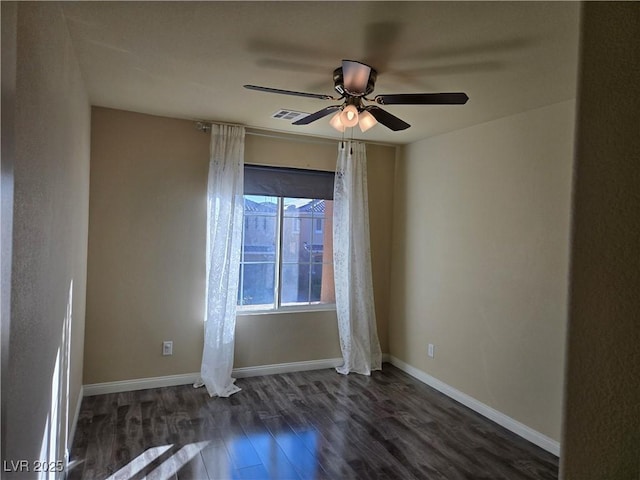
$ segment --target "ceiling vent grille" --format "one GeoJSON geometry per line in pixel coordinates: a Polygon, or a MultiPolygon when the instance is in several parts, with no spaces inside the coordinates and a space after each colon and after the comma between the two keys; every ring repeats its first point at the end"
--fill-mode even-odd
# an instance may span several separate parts
{"type": "Polygon", "coordinates": [[[280,119],[292,122],[304,118],[310,114],[302,112],[286,109],[281,109],[274,113],[271,117],[276,119],[280,119]]]}

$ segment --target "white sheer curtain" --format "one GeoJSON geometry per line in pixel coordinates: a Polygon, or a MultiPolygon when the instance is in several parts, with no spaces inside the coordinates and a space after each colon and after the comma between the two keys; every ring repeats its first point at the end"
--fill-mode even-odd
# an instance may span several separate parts
{"type": "Polygon", "coordinates": [[[368,375],[374,370],[381,370],[381,352],[377,334],[371,270],[367,181],[366,158],[366,150],[364,143],[340,142],[334,190],[333,234],[334,268],[337,313],[341,348],[345,365],[337,368],[338,373],[346,374],[353,372],[368,375]]]}
{"type": "Polygon", "coordinates": [[[241,126],[219,125],[213,124],[211,130],[210,159],[209,166],[208,189],[206,260],[205,338],[201,369],[201,379],[210,396],[228,397],[241,389],[234,384],[235,379],[231,377],[234,354],[234,341],[243,217],[243,178],[245,129],[241,126]]]}

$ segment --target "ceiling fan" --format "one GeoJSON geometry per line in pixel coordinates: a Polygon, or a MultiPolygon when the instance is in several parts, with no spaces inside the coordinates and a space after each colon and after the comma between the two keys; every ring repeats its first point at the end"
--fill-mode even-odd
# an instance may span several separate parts
{"type": "Polygon", "coordinates": [[[374,102],[380,105],[459,105],[467,103],[468,97],[465,93],[458,92],[450,93],[421,93],[377,95],[372,99],[365,97],[373,92],[378,72],[370,66],[357,61],[343,60],[341,66],[334,70],[333,74],[334,88],[341,97],[335,97],[330,95],[300,92],[245,84],[243,88],[264,92],[337,101],[344,100],[343,103],[326,107],[294,122],[293,125],[307,125],[332,113],[337,112],[330,121],[331,126],[342,133],[347,128],[357,126],[364,132],[379,122],[395,132],[409,128],[409,124],[376,105],[367,104],[366,102],[374,102]]]}

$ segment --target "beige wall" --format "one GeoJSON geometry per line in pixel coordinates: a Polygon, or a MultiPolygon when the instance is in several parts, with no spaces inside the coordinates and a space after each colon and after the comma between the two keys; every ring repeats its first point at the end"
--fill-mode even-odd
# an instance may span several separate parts
{"type": "Polygon", "coordinates": [[[13,235],[11,299],[11,322],[8,384],[2,383],[3,394],[8,391],[6,434],[2,439],[6,456],[2,460],[64,460],[68,431],[78,406],[82,378],[88,214],[90,111],[88,100],[60,5],[56,3],[24,2],[17,6],[17,55],[15,111],[15,142],[13,235]]]}
{"type": "Polygon", "coordinates": [[[208,141],[190,122],[93,107],[92,112],[91,149],[91,173],[84,383],[91,383],[194,372],[200,360],[203,338],[202,319],[204,291],[204,265],[200,259],[204,251],[206,200],[202,193],[206,186],[208,141]],[[161,356],[162,340],[174,340],[174,356],[161,356]]]}
{"type": "Polygon", "coordinates": [[[374,298],[380,345],[383,353],[389,353],[389,322],[391,310],[390,299],[391,277],[391,244],[392,240],[395,169],[396,148],[387,147],[376,145],[367,145],[368,188],[370,233],[374,298]]]}
{"type": "MultiPolygon", "coordinates": [[[[204,297],[204,250],[206,215],[206,174],[208,167],[209,136],[196,130],[193,122],[94,107],[92,119],[91,187],[85,366],[85,384],[197,372],[200,366],[203,339],[202,316],[204,297]],[[162,340],[174,340],[174,355],[166,357],[161,356],[162,340]]],[[[234,367],[243,367],[340,357],[335,312],[322,311],[238,316],[234,367]]],[[[371,230],[378,325],[383,351],[387,348],[389,261],[392,195],[395,147],[370,146],[370,185],[372,208],[371,230]]],[[[334,170],[337,152],[335,143],[297,137],[272,138],[259,135],[246,135],[245,161],[249,163],[334,170]]]]}
{"type": "Polygon", "coordinates": [[[635,480],[640,478],[640,146],[639,125],[640,99],[635,92],[640,79],[640,50],[637,45],[640,34],[640,5],[636,2],[596,3],[586,2],[583,8],[581,66],[578,104],[570,307],[569,314],[566,396],[561,467],[561,477],[568,480],[614,479],[635,480]]]}
{"type": "Polygon", "coordinates": [[[557,441],[560,436],[566,310],[572,149],[574,102],[568,101],[418,142],[405,148],[403,158],[397,162],[395,196],[390,348],[390,354],[557,441]],[[427,343],[435,344],[435,359],[427,357],[427,343]]]}

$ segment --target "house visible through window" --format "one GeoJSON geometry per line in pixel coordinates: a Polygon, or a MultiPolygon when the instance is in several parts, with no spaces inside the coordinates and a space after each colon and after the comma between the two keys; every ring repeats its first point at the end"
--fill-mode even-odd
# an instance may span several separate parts
{"type": "MultiPolygon", "coordinates": [[[[267,170],[269,174],[283,172],[290,176],[300,172],[296,170],[257,167],[257,174],[245,167],[244,224],[238,303],[239,311],[264,310],[335,303],[334,281],[333,274],[332,221],[333,201],[329,198],[299,198],[300,191],[285,186],[269,177],[259,186],[253,185],[254,177],[261,175],[267,170]],[[255,194],[256,191],[277,193],[290,192],[297,196],[255,194]]],[[[316,172],[327,185],[324,191],[312,188],[302,190],[324,197],[332,197],[332,173],[316,172]]],[[[295,188],[303,186],[313,172],[303,171],[295,188]]],[[[318,177],[312,177],[310,182],[318,184],[318,177]]]]}

